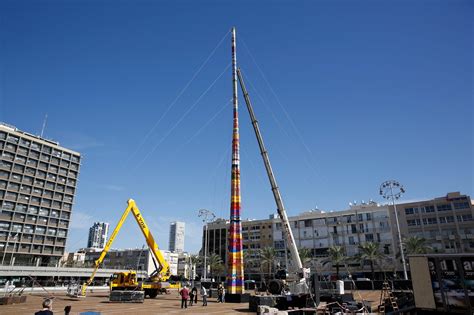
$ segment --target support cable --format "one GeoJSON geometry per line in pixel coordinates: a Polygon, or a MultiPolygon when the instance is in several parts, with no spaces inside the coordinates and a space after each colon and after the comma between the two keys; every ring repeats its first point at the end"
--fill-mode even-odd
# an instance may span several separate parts
{"type": "Polygon", "coordinates": [[[223,110],[227,108],[230,103],[231,105],[232,99],[231,99],[221,107],[212,117],[195,132],[189,139],[181,144],[175,152],[179,152],[183,147],[191,143],[206,127],[220,115],[223,111],[223,110]]]}
{"type": "Polygon", "coordinates": [[[183,120],[196,106],[201,100],[209,91],[222,76],[230,67],[232,65],[229,63],[225,68],[218,76],[190,107],[181,117],[166,133],[158,142],[144,157],[144,158],[137,163],[134,168],[135,169],[139,168],[142,163],[148,159],[161,144],[176,128],[183,120]]]}
{"type": "MultiPolygon", "coordinates": [[[[318,164],[315,158],[313,153],[309,147],[304,140],[304,138],[286,109],[281,102],[278,96],[273,88],[269,82],[266,76],[259,65],[257,63],[251,52],[243,39],[241,40],[251,59],[255,65],[263,79],[278,103],[296,134],[303,147],[315,164],[318,164]]],[[[310,168],[314,174],[321,178],[322,177],[317,171],[311,164],[312,163],[307,163],[310,168]]]]}
{"type": "Polygon", "coordinates": [[[128,163],[138,152],[140,150],[151,135],[159,125],[164,118],[177,102],[180,98],[185,92],[204,67],[206,66],[208,62],[222,43],[227,37],[231,31],[228,31],[211,52],[205,60],[197,70],[191,78],[181,90],[172,102],[165,111],[156,122],[153,126],[147,133],[133,153],[129,157],[126,163],[128,163]]]}

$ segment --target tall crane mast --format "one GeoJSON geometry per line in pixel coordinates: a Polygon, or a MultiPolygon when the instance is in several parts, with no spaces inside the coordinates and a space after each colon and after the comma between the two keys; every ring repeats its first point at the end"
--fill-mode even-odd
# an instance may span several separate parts
{"type": "Polygon", "coordinates": [[[293,264],[299,281],[301,282],[305,282],[305,277],[307,272],[303,267],[298,251],[285,208],[270,162],[260,131],[257,119],[256,119],[247,90],[245,86],[241,72],[239,67],[237,74],[251,120],[259,146],[268,177],[276,204],[278,214],[282,222],[282,228],[284,236],[286,240],[286,244],[289,249],[293,264]]]}

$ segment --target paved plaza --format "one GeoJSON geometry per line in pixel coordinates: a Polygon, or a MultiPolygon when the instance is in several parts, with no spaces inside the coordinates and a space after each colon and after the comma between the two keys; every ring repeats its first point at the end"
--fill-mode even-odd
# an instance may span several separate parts
{"type": "MultiPolygon", "coordinates": [[[[167,295],[160,295],[154,299],[145,299],[145,303],[112,303],[108,302],[108,294],[102,293],[89,294],[86,298],[80,299],[72,299],[66,296],[63,293],[55,294],[53,305],[53,312],[56,314],[64,314],[64,307],[68,305],[72,305],[71,315],[75,315],[86,312],[97,312],[103,314],[255,314],[248,311],[248,303],[237,304],[231,303],[217,303],[215,298],[208,298],[208,307],[203,307],[201,301],[196,305],[184,309],[180,309],[181,301],[176,291],[172,291],[172,293],[167,295]]],[[[41,309],[42,300],[46,295],[34,294],[36,295],[28,295],[26,303],[10,305],[0,305],[0,314],[16,314],[20,315],[27,314],[32,314],[41,309]]]]}
{"type": "MultiPolygon", "coordinates": [[[[54,295],[53,310],[55,314],[64,314],[64,307],[68,305],[72,305],[71,315],[77,315],[83,313],[96,315],[97,313],[104,314],[256,314],[248,310],[248,303],[236,304],[238,303],[217,303],[215,298],[208,298],[208,307],[203,307],[200,299],[197,304],[184,309],[180,309],[181,301],[176,291],[172,291],[171,294],[164,295],[160,295],[155,299],[145,299],[145,303],[109,303],[107,293],[93,293],[82,299],[72,299],[68,297],[63,293],[58,293],[54,295]]],[[[28,295],[26,303],[10,305],[0,305],[0,314],[13,314],[17,315],[29,314],[33,314],[41,308],[42,301],[47,294],[40,294],[28,295]]],[[[372,302],[373,306],[380,296],[380,291],[359,291],[353,295],[358,300],[364,299],[372,302]]]]}

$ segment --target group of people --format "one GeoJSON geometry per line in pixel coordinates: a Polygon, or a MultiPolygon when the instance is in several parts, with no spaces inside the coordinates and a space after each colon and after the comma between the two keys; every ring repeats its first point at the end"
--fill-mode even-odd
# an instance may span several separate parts
{"type": "MultiPolygon", "coordinates": [[[[189,301],[189,306],[192,306],[193,304],[197,304],[197,295],[198,295],[196,286],[189,290],[188,286],[184,286],[180,291],[179,289],[179,294],[181,297],[181,308],[188,308],[188,299],[189,301]]],[[[225,288],[221,283],[218,287],[217,292],[218,295],[217,300],[218,303],[224,303],[225,293],[225,288]]],[[[203,304],[201,306],[207,306],[208,289],[201,285],[200,295],[201,294],[203,304]]]]}

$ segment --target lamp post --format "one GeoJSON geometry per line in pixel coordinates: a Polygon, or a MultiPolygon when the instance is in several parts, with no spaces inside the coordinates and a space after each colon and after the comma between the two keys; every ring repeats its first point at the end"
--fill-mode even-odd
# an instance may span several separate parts
{"type": "Polygon", "coordinates": [[[395,216],[399,242],[401,257],[403,266],[404,276],[404,280],[408,280],[405,257],[403,249],[403,245],[402,240],[398,216],[395,200],[400,198],[405,191],[404,187],[397,181],[393,180],[389,180],[382,183],[380,187],[380,191],[379,192],[382,197],[388,200],[391,200],[394,207],[395,216]]]}
{"type": "Polygon", "coordinates": [[[212,211],[205,209],[200,209],[199,212],[198,216],[201,217],[205,226],[205,232],[204,253],[204,272],[203,277],[205,281],[207,278],[207,247],[208,239],[208,222],[214,220],[216,216],[215,215],[212,211]]]}
{"type": "Polygon", "coordinates": [[[13,258],[14,252],[17,242],[19,234],[18,233],[13,237],[14,241],[14,244],[12,253],[10,259],[10,265],[12,266],[14,262],[13,258]]]}
{"type": "Polygon", "coordinates": [[[2,265],[3,267],[4,263],[6,252],[10,238],[11,233],[10,232],[7,234],[7,238],[4,249],[3,254],[1,265],[2,265]]]}

